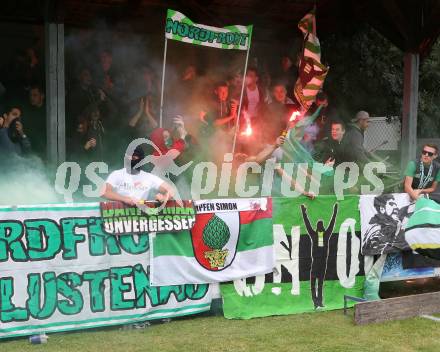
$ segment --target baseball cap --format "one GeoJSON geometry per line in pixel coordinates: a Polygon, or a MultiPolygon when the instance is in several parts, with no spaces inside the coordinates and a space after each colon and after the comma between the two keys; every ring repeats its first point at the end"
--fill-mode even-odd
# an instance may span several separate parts
{"type": "Polygon", "coordinates": [[[369,113],[365,111],[359,111],[351,121],[354,122],[359,122],[357,121],[361,120],[369,119],[369,113]]]}

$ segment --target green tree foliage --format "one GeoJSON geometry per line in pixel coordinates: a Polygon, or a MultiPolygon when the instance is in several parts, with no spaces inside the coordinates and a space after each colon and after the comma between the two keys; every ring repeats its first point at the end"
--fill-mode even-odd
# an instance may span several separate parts
{"type": "MultiPolygon", "coordinates": [[[[404,74],[403,59],[404,53],[371,27],[364,25],[355,33],[338,33],[325,38],[321,43],[323,61],[331,67],[326,80],[324,90],[329,94],[330,102],[335,108],[341,119],[348,121],[358,111],[362,109],[370,112],[374,116],[401,116],[403,101],[403,78],[404,74]]],[[[418,136],[422,138],[439,137],[440,133],[440,40],[437,41],[429,55],[420,64],[419,89],[418,136]]]]}
{"type": "Polygon", "coordinates": [[[420,66],[419,89],[418,129],[418,133],[419,137],[429,138],[433,137],[440,138],[440,40],[438,39],[427,58],[424,59],[420,66]]]}
{"type": "Polygon", "coordinates": [[[362,110],[369,111],[372,116],[401,115],[403,90],[403,59],[402,52],[372,28],[367,26],[361,26],[356,33],[339,33],[331,36],[322,41],[323,61],[331,67],[325,83],[325,91],[329,94],[330,102],[336,108],[342,119],[346,121],[352,118],[357,111],[362,110]]]}

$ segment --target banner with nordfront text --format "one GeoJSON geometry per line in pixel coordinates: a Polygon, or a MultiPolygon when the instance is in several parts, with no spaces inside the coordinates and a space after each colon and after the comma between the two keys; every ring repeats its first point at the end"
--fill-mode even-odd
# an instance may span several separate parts
{"type": "Polygon", "coordinates": [[[149,261],[150,257],[149,234],[145,232],[136,234],[125,233],[121,236],[105,233],[99,203],[0,207],[0,338],[109,326],[193,314],[210,310],[211,292],[209,284],[151,287],[149,261]]]}
{"type": "Polygon", "coordinates": [[[247,50],[250,44],[252,29],[252,25],[245,26],[241,25],[233,25],[220,28],[195,23],[183,14],[168,8],[165,29],[165,34],[166,38],[191,44],[211,47],[223,49],[228,49],[247,50]]]}

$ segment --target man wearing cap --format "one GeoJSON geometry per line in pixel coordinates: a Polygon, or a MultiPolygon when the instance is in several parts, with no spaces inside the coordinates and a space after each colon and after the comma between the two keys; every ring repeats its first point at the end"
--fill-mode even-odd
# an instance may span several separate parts
{"type": "Polygon", "coordinates": [[[370,153],[366,151],[363,145],[364,141],[364,131],[368,128],[369,122],[369,116],[368,112],[364,111],[359,111],[351,121],[346,132],[342,141],[342,147],[345,152],[346,161],[351,162],[355,162],[359,164],[364,164],[369,163],[370,153]]]}
{"type": "Polygon", "coordinates": [[[108,200],[124,202],[129,205],[141,205],[143,200],[157,200],[165,204],[174,193],[171,186],[160,178],[154,175],[139,169],[138,164],[144,159],[145,155],[143,149],[138,145],[131,155],[125,154],[124,168],[112,172],[106,180],[102,196],[108,200]]]}
{"type": "Polygon", "coordinates": [[[423,194],[429,194],[435,192],[437,185],[440,180],[440,164],[434,160],[438,157],[438,147],[434,144],[427,143],[423,146],[421,155],[419,159],[415,161],[410,161],[407,166],[405,173],[404,188],[405,192],[410,196],[412,200],[416,200],[423,194]]]}

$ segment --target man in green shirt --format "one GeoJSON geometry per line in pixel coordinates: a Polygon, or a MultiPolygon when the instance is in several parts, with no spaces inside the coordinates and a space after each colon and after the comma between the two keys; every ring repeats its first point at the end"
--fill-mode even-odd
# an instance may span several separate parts
{"type": "Polygon", "coordinates": [[[440,181],[440,165],[435,160],[438,155],[438,148],[436,145],[428,143],[423,146],[421,156],[417,161],[410,161],[407,166],[405,173],[404,188],[405,192],[408,193],[412,200],[416,200],[423,194],[428,194],[432,193],[436,190],[438,182],[440,181]]]}

